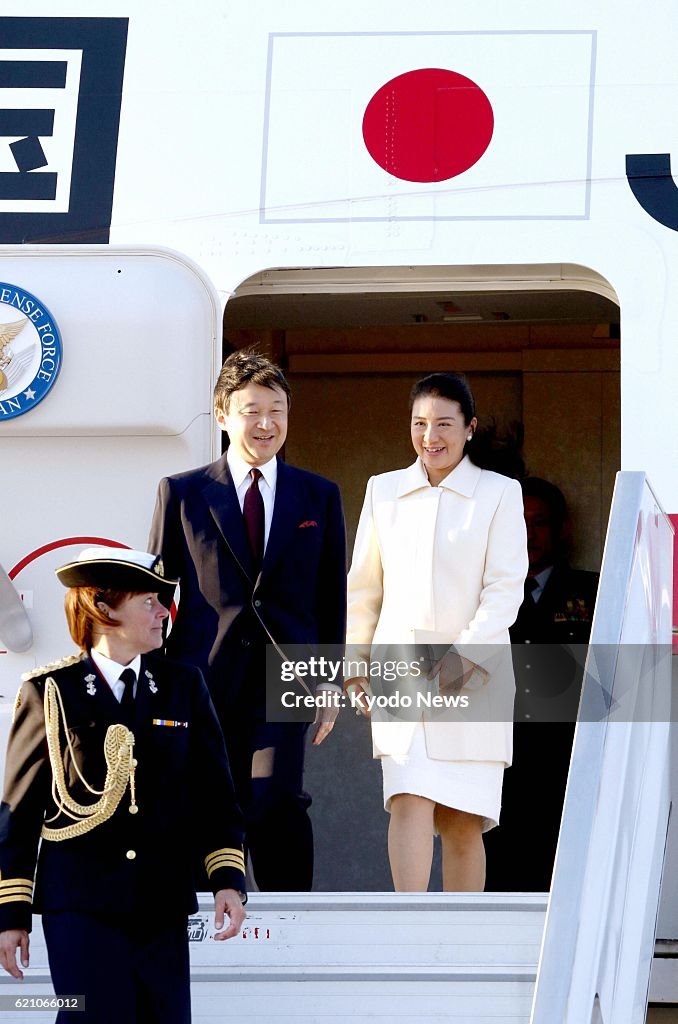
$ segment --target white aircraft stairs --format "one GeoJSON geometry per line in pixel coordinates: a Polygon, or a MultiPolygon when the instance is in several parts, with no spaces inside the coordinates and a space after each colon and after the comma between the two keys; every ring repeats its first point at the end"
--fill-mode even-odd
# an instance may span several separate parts
{"type": "MultiPolygon", "coordinates": [[[[373,893],[252,894],[243,933],[227,943],[213,942],[211,900],[205,895],[189,924],[194,1024],[242,1019],[251,1024],[362,1024],[392,1021],[456,1024],[642,1024],[645,1020],[670,805],[669,772],[672,528],[642,473],[619,473],[615,489],[550,899],[541,894],[411,894],[373,893]]],[[[55,1011],[14,1012],[11,999],[52,994],[41,930],[36,919],[31,966],[21,986],[5,975],[0,981],[1,1024],[53,1021],[55,1011]]]]}

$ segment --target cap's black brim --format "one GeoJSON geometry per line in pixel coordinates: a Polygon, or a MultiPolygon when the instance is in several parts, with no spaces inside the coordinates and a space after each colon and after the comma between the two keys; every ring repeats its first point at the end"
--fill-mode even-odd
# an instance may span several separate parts
{"type": "Polygon", "coordinates": [[[179,581],[168,580],[143,567],[118,562],[112,559],[87,562],[73,562],[61,567],[56,570],[57,579],[66,587],[94,587],[129,592],[144,592],[159,593],[165,598],[171,598],[179,581]]]}

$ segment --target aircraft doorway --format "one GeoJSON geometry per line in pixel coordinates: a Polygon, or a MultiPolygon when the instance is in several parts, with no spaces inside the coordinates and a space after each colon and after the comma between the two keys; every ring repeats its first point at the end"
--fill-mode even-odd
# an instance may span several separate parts
{"type": "MultiPolygon", "coordinates": [[[[267,271],[244,282],[227,304],[224,317],[225,352],[253,344],[285,367],[294,394],[285,460],[337,481],[344,500],[350,554],[368,477],[410,464],[414,458],[409,437],[408,393],[414,380],[437,369],[466,373],[476,398],[480,425],[495,434],[497,459],[509,475],[530,474],[555,482],[567,499],[571,529],[570,562],[579,569],[599,570],[615,474],[620,467],[620,314],[614,291],[605,280],[586,268],[559,265],[527,267],[348,268],[267,271]]],[[[383,891],[392,888],[386,852],[387,817],[382,807],[380,765],[372,760],[368,728],[349,712],[341,715],[330,741],[307,755],[307,787],[313,798],[316,857],[315,890],[383,891]]],[[[440,888],[439,866],[436,861],[431,887],[440,888]]]]}

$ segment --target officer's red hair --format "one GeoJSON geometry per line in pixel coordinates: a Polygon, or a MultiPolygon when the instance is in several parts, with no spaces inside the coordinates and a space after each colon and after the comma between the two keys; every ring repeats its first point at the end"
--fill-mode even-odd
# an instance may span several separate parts
{"type": "Polygon", "coordinates": [[[120,624],[109,618],[99,606],[101,602],[114,609],[130,596],[128,592],[92,587],[72,587],[67,590],[65,598],[65,610],[69,631],[74,642],[81,650],[89,652],[94,643],[95,633],[101,634],[101,627],[115,628],[120,624]]]}

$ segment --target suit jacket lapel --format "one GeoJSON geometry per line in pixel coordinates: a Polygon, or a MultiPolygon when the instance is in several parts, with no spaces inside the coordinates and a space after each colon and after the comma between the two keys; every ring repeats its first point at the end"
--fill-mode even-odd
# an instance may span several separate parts
{"type": "Polygon", "coordinates": [[[245,528],[242,513],[225,455],[215,465],[215,478],[208,484],[203,493],[211,514],[226,544],[245,575],[252,581],[254,577],[254,569],[251,551],[245,528]]]}
{"type": "Polygon", "coordinates": [[[293,474],[285,463],[278,459],[277,476],[274,506],[271,527],[262,565],[262,576],[270,571],[284,551],[289,542],[290,536],[304,518],[303,495],[298,487],[295,487],[291,478],[293,474]]]}

